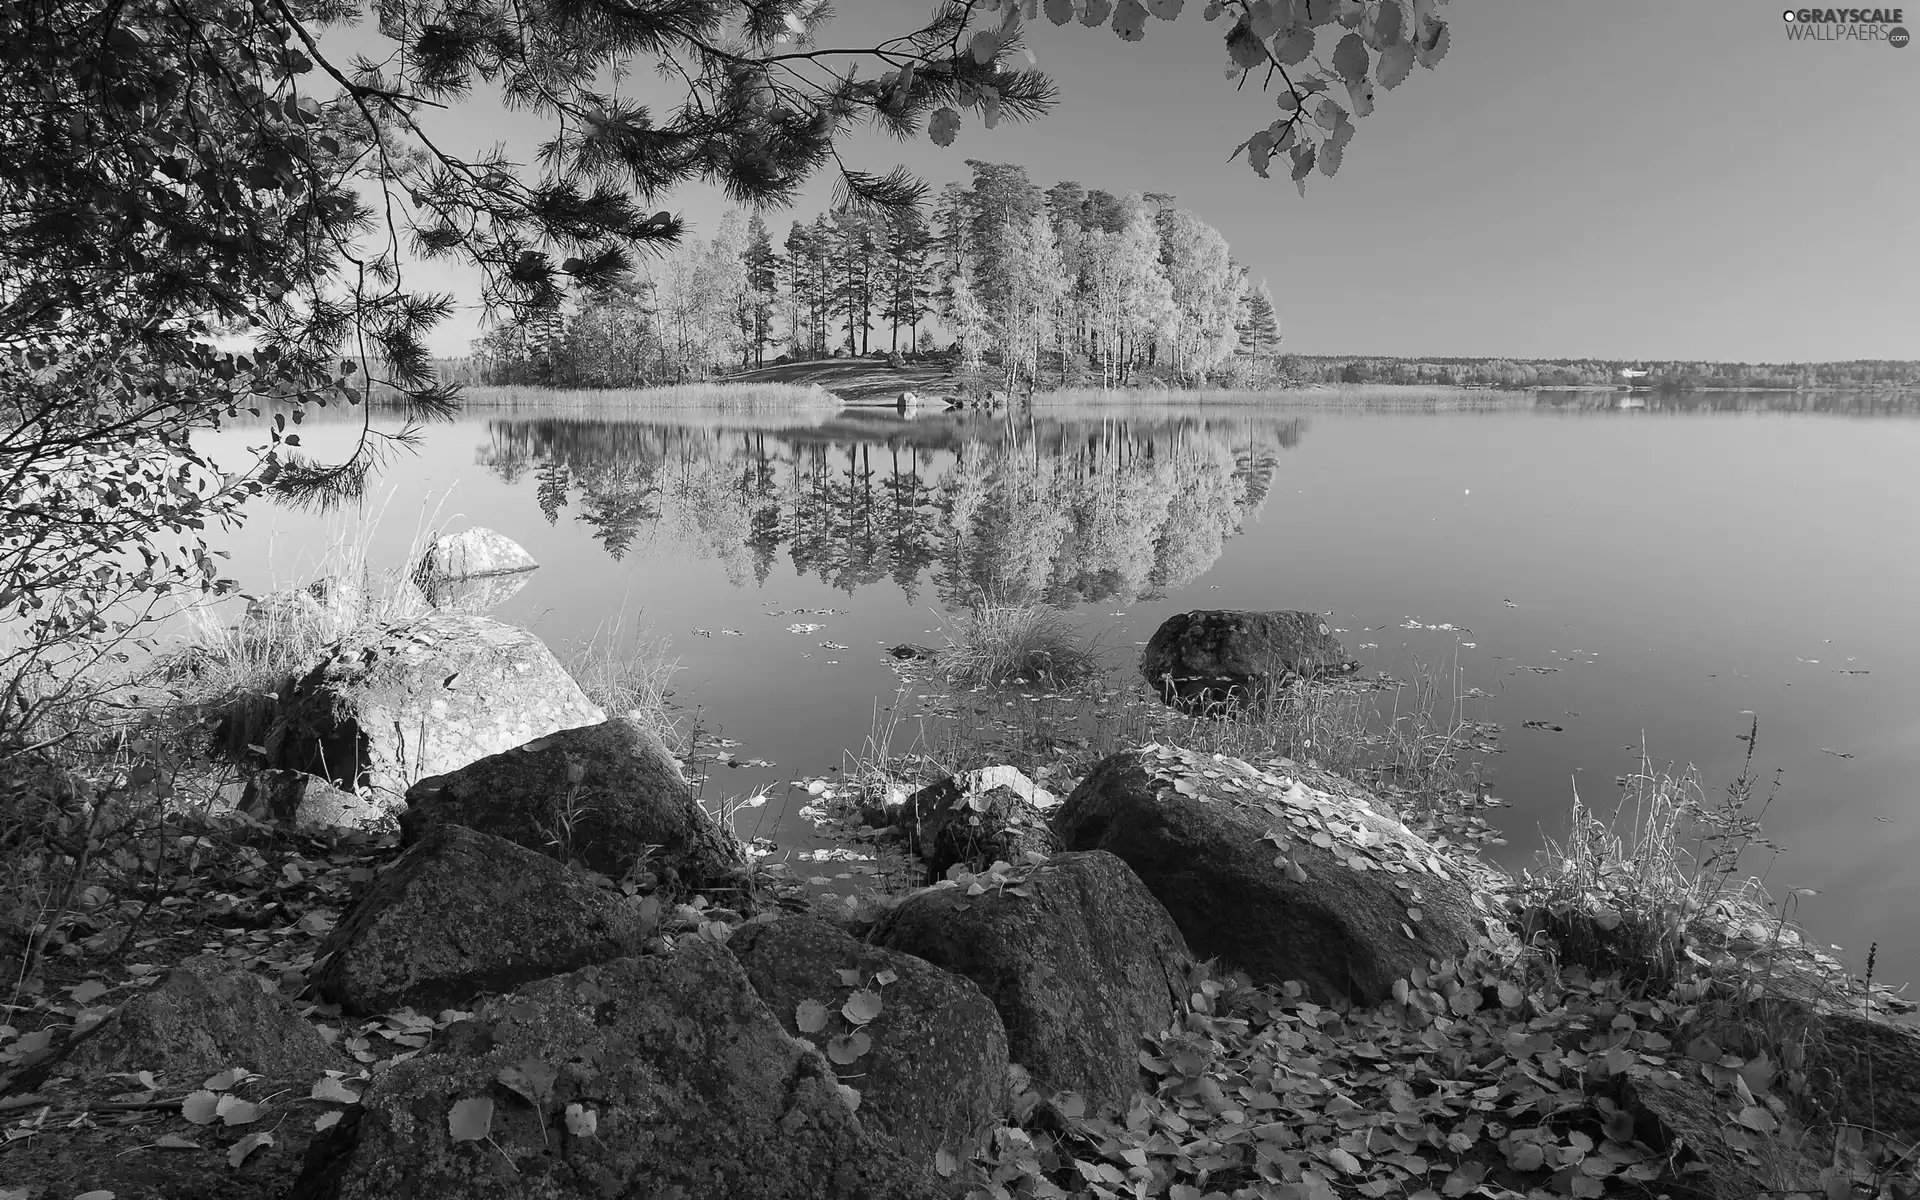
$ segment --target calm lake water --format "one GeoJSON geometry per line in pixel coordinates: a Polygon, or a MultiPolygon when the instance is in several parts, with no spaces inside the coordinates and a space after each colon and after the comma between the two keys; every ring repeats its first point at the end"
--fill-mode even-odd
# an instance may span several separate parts
{"type": "MultiPolygon", "coordinates": [[[[1121,672],[1165,616],[1198,607],[1315,609],[1327,613],[1354,655],[1376,670],[1458,658],[1464,683],[1490,693],[1482,715],[1507,727],[1491,766],[1509,843],[1491,852],[1515,868],[1532,863],[1542,835],[1559,836],[1573,790],[1605,812],[1644,742],[1656,762],[1697,763],[1713,795],[1739,772],[1749,720],[1759,718],[1758,766],[1783,778],[1766,827],[1786,852],[1750,861],[1775,893],[1814,887],[1800,918],[1858,971],[1877,940],[1881,980],[1920,979],[1920,466],[1920,418],[1861,398],[1722,396],[1686,408],[1617,409],[1612,395],[1539,393],[1465,411],[1208,408],[1036,410],[1031,422],[975,413],[901,420],[884,411],[749,412],[475,408],[455,424],[435,426],[372,487],[374,566],[397,567],[418,527],[490,526],[527,546],[544,565],[494,616],[530,626],[558,648],[617,618],[666,640],[683,663],[674,698],[764,766],[717,771],[707,798],[771,787],[772,801],[741,826],[798,848],[815,845],[789,781],[825,774],[862,743],[897,686],[883,646],[942,640],[942,624],[976,588],[1053,603],[1098,635],[1121,672]]],[[[220,544],[249,591],[306,578],[342,520],[268,508],[220,544]]],[[[310,418],[305,447],[322,458],[348,452],[355,429],[310,418]]],[[[236,429],[213,439],[232,448],[261,439],[236,429]]]]}

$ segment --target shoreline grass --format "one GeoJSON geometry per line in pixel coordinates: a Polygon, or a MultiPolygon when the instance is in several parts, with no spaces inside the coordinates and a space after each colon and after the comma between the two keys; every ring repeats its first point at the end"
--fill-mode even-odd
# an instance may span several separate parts
{"type": "Polygon", "coordinates": [[[1033,683],[1053,687],[1072,686],[1092,678],[1101,670],[1096,643],[1084,637],[1067,614],[1043,604],[1019,604],[988,598],[976,602],[965,615],[956,618],[946,645],[934,652],[935,666],[955,686],[999,686],[1016,683],[1033,683]]]}

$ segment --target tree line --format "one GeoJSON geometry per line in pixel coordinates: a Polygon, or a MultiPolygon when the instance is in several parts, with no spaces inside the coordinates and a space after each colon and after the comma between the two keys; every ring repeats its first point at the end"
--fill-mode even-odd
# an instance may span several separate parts
{"type": "Polygon", "coordinates": [[[777,246],[762,214],[727,213],[710,240],[686,240],[652,264],[580,296],[575,306],[497,325],[475,343],[473,378],[479,382],[615,387],[689,382],[778,361],[845,355],[951,353],[966,373],[997,373],[1007,385],[1122,383],[1142,366],[1160,366],[1181,383],[1216,379],[1237,358],[1242,380],[1270,371],[1281,338],[1273,300],[1264,282],[1255,284],[1219,231],[1163,193],[1116,195],[1067,181],[1042,191],[1019,166],[968,159],[973,178],[945,186],[929,214],[918,204],[883,210],[846,205],[793,224],[777,246]]]}
{"type": "Polygon", "coordinates": [[[1821,388],[1866,389],[1920,387],[1920,361],[1860,360],[1779,364],[1669,360],[1344,357],[1285,355],[1278,364],[1278,373],[1292,383],[1366,383],[1530,389],[1537,388],[1628,385],[1675,393],[1721,389],[1790,390],[1821,388]]]}

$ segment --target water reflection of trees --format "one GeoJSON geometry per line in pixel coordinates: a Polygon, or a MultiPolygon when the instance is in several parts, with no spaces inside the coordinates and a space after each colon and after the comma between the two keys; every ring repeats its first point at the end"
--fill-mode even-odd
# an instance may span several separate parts
{"type": "Polygon", "coordinates": [[[1064,607],[1083,602],[1122,602],[1179,588],[1201,575],[1266,499],[1281,451],[1299,442],[1305,421],[1106,420],[981,426],[945,425],[765,430],[548,418],[493,421],[477,460],[510,484],[531,476],[537,503],[551,524],[566,510],[618,560],[639,546],[663,543],[716,559],[736,584],[764,581],[782,553],[797,570],[847,592],[889,580],[913,600],[928,580],[948,606],[985,594],[1064,607]]]}

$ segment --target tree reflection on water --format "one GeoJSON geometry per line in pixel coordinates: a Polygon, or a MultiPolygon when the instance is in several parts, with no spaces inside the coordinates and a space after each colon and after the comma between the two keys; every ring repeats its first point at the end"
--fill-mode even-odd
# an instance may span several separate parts
{"type": "Polygon", "coordinates": [[[567,515],[585,525],[616,561],[641,546],[668,546],[717,559],[737,586],[764,581],[782,552],[798,571],[847,592],[889,580],[913,602],[929,580],[943,604],[959,606],[980,595],[1066,607],[1085,602],[1129,602],[1181,587],[1215,563],[1228,540],[1264,507],[1281,451],[1299,444],[1306,419],[1108,418],[1004,422],[836,420],[817,427],[755,428],[556,418],[493,420],[476,459],[507,483],[532,475],[536,500],[550,524],[567,515]]]}

